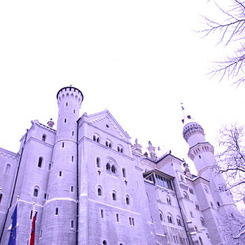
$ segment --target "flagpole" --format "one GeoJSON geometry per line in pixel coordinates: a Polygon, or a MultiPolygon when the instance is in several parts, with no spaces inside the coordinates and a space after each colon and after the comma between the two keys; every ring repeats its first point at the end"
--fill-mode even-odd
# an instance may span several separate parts
{"type": "MultiPolygon", "coordinates": [[[[18,223],[18,219],[16,216],[16,221],[17,219],[16,224],[16,244],[18,244],[17,241],[17,236],[18,238],[17,233],[18,223]]],[[[18,211],[19,206],[19,202],[20,198],[18,194],[17,196],[17,200],[16,205],[18,211]]],[[[17,215],[18,217],[18,212],[17,215]]]]}
{"type": "MultiPolygon", "coordinates": [[[[31,219],[31,232],[29,238],[29,245],[31,243],[32,229],[33,221],[35,214],[35,202],[33,202],[32,216],[31,219]]],[[[35,220],[34,221],[35,223],[35,220]]]]}

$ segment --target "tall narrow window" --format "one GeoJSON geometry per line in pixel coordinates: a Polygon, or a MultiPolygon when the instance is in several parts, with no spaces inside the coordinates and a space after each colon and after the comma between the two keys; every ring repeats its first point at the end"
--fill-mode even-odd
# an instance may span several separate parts
{"type": "Polygon", "coordinates": [[[116,168],[113,164],[111,168],[112,173],[116,173],[116,168]]]}
{"type": "Polygon", "coordinates": [[[101,218],[104,218],[104,210],[102,209],[101,208],[100,213],[101,218]]]}
{"type": "Polygon", "coordinates": [[[71,220],[70,223],[70,227],[73,228],[74,228],[74,220],[71,220]]]}
{"type": "Polygon", "coordinates": [[[113,192],[112,194],[112,198],[115,202],[117,198],[116,196],[116,192],[113,192]]]}
{"type": "Polygon", "coordinates": [[[74,187],[72,185],[70,188],[71,192],[73,192],[74,187]]]}
{"type": "Polygon", "coordinates": [[[56,208],[55,213],[55,215],[58,215],[58,208],[56,208]]]}
{"type": "Polygon", "coordinates": [[[97,192],[98,196],[102,196],[102,188],[99,186],[97,190],[97,192]]]}
{"type": "Polygon", "coordinates": [[[125,179],[126,176],[126,169],[124,167],[122,170],[122,174],[125,179]]]}
{"type": "Polygon", "coordinates": [[[109,172],[110,168],[110,164],[108,162],[106,165],[106,170],[108,170],[109,172]]]}
{"type": "Polygon", "coordinates": [[[32,219],[33,211],[34,210],[31,210],[30,215],[30,219],[32,219]]]}
{"type": "Polygon", "coordinates": [[[46,141],[46,137],[47,137],[44,133],[42,136],[42,141],[46,142],[44,141],[46,141]]]}
{"type": "Polygon", "coordinates": [[[64,148],[64,144],[65,145],[63,141],[62,143],[62,148],[64,148]]]}
{"type": "Polygon", "coordinates": [[[132,218],[132,225],[135,226],[134,218],[132,218]]]}
{"type": "Polygon", "coordinates": [[[161,210],[159,210],[160,216],[160,220],[163,221],[163,214],[161,210]]]}
{"type": "Polygon", "coordinates": [[[98,156],[96,159],[96,165],[99,169],[100,167],[100,158],[98,156]]]}
{"type": "Polygon", "coordinates": [[[43,158],[41,157],[39,157],[38,163],[38,167],[41,168],[42,166],[43,158]]]}
{"type": "Polygon", "coordinates": [[[72,162],[74,162],[74,156],[72,156],[71,159],[72,162]]]}
{"type": "Polygon", "coordinates": [[[33,196],[36,197],[38,197],[38,190],[39,192],[38,188],[34,188],[33,196]]]}
{"type": "Polygon", "coordinates": [[[68,122],[67,121],[67,119],[64,119],[64,123],[68,122]]]}
{"type": "Polygon", "coordinates": [[[130,204],[130,200],[128,194],[126,197],[126,204],[129,205],[130,204]]]}
{"type": "Polygon", "coordinates": [[[74,136],[74,131],[72,131],[72,136],[74,136]]]}
{"type": "Polygon", "coordinates": [[[59,171],[59,175],[61,178],[62,174],[62,171],[59,171]]]}
{"type": "Polygon", "coordinates": [[[116,214],[116,221],[119,222],[119,214],[116,214]]]}
{"type": "Polygon", "coordinates": [[[49,171],[51,168],[51,163],[49,163],[49,171]]]}
{"type": "Polygon", "coordinates": [[[107,245],[107,243],[105,239],[103,242],[103,245],[107,245]]]}
{"type": "Polygon", "coordinates": [[[4,194],[0,193],[0,203],[1,203],[3,195],[4,194]]]}

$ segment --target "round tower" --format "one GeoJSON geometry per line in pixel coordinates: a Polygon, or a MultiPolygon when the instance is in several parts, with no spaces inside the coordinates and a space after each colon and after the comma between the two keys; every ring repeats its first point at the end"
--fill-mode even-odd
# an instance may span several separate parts
{"type": "Polygon", "coordinates": [[[57,96],[59,111],[57,124],[56,139],[53,151],[52,160],[49,171],[50,171],[47,189],[47,200],[43,209],[41,229],[41,238],[39,244],[76,244],[76,230],[77,196],[77,121],[79,118],[79,112],[83,99],[83,95],[81,91],[74,87],[70,86],[62,88],[58,91],[57,96]]]}
{"type": "Polygon", "coordinates": [[[186,116],[183,107],[182,108],[184,114],[182,122],[184,123],[183,132],[183,136],[186,141],[189,145],[189,150],[188,155],[193,161],[197,170],[198,176],[202,177],[208,180],[210,183],[211,192],[212,192],[218,208],[232,206],[233,210],[234,203],[231,195],[229,191],[225,191],[225,187],[226,183],[222,175],[217,173],[218,166],[214,154],[214,147],[210,143],[206,141],[204,131],[202,127],[198,124],[192,120],[190,115],[186,116]]]}
{"type": "Polygon", "coordinates": [[[183,130],[183,136],[186,141],[189,145],[189,150],[188,155],[193,161],[197,170],[199,176],[201,176],[206,178],[207,177],[205,173],[204,173],[207,168],[216,164],[216,162],[214,156],[214,149],[212,145],[210,143],[206,142],[205,135],[203,128],[197,123],[193,121],[190,115],[186,115],[183,106],[182,107],[183,113],[183,117],[182,121],[184,125],[183,130]]]}

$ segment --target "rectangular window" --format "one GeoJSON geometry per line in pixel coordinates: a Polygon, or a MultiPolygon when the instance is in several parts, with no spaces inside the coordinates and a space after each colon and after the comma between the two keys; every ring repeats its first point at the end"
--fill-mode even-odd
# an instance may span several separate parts
{"type": "Polygon", "coordinates": [[[130,216],[129,219],[129,224],[132,225],[132,220],[130,216]]]}
{"type": "Polygon", "coordinates": [[[70,188],[71,192],[73,192],[73,188],[74,189],[72,185],[70,188]]]}
{"type": "Polygon", "coordinates": [[[49,168],[48,168],[50,171],[51,167],[51,163],[49,163],[49,168]]]}
{"type": "Polygon", "coordinates": [[[61,178],[62,174],[62,171],[59,171],[59,175],[61,178]]]}
{"type": "Polygon", "coordinates": [[[62,143],[62,148],[64,148],[64,144],[65,145],[63,141],[62,143]]]}
{"type": "Polygon", "coordinates": [[[33,211],[34,210],[31,210],[30,215],[30,219],[32,219],[33,211]]]}
{"type": "Polygon", "coordinates": [[[71,220],[70,223],[70,227],[73,228],[74,228],[74,220],[71,220]]]}
{"type": "Polygon", "coordinates": [[[72,156],[71,159],[72,162],[74,162],[74,156],[72,156]]]}
{"type": "Polygon", "coordinates": [[[56,208],[55,213],[55,215],[58,215],[58,208],[56,208]]]}
{"type": "Polygon", "coordinates": [[[47,194],[45,192],[44,197],[44,199],[47,199],[47,194]]]}

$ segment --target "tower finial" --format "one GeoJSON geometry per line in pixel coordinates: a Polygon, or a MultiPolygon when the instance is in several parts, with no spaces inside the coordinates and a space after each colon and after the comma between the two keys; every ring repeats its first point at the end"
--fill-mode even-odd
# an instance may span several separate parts
{"type": "Polygon", "coordinates": [[[185,110],[182,102],[181,104],[181,108],[183,113],[183,117],[182,122],[184,124],[191,120],[192,119],[190,115],[188,115],[186,116],[185,110]]]}

